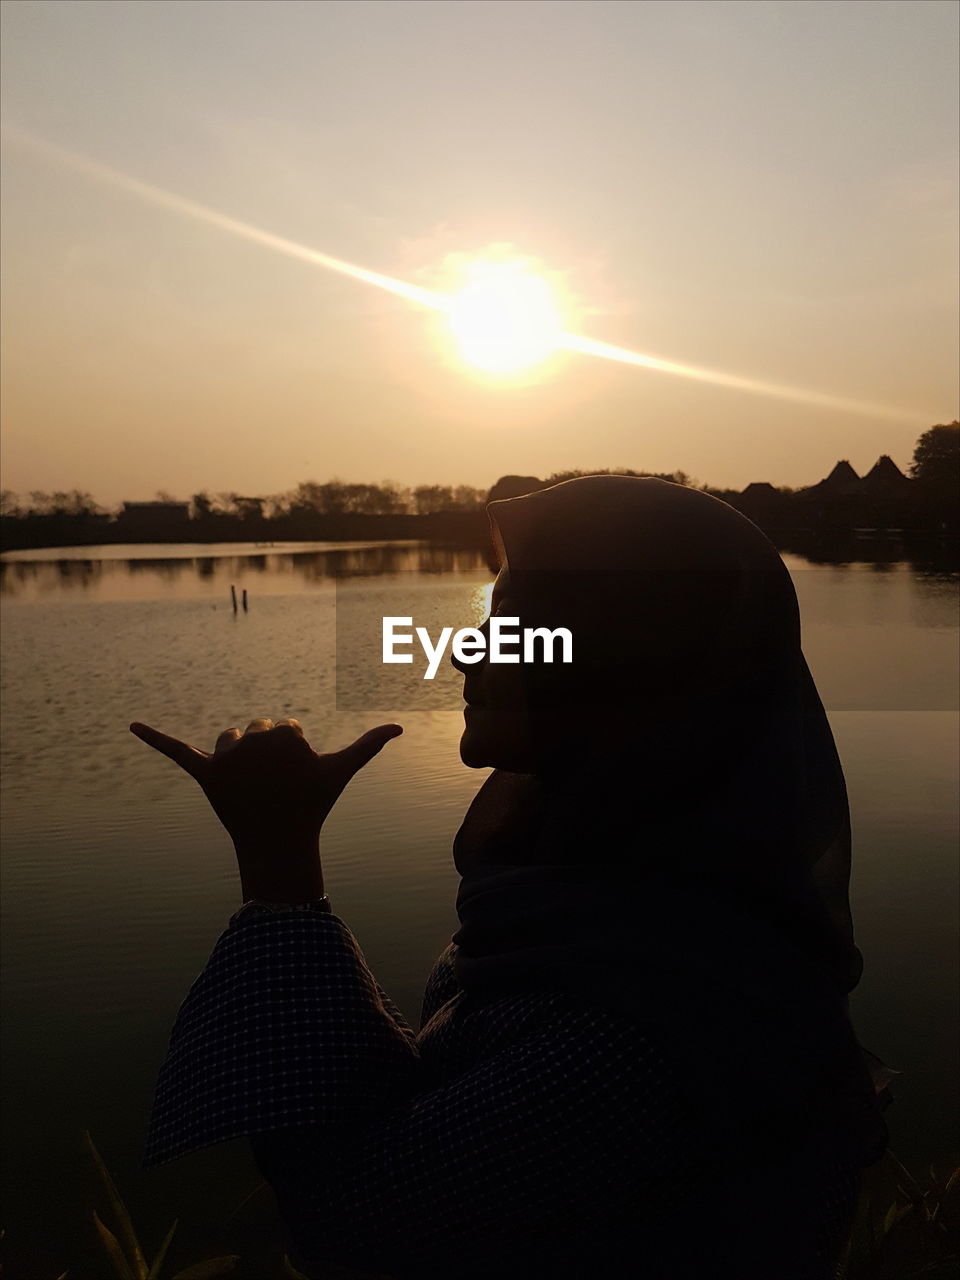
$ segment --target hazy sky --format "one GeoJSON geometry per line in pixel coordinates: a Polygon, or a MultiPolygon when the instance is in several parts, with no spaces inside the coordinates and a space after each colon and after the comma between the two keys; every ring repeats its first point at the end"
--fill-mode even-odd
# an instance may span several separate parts
{"type": "Polygon", "coordinates": [[[832,2],[456,0],[287,3],[5,0],[3,124],[274,234],[402,280],[443,289],[453,254],[468,260],[501,243],[538,262],[565,300],[578,333],[660,357],[905,410],[901,417],[861,415],[775,400],[585,356],[559,355],[522,386],[489,378],[460,360],[438,314],[137,197],[9,134],[4,139],[4,486],[20,491],[81,487],[106,502],[207,489],[268,494],[310,478],[489,484],[499,475],[602,465],[685,471],[717,485],[813,483],[843,456],[863,471],[884,451],[906,468],[918,433],[957,414],[957,5],[933,0],[832,2]]]}

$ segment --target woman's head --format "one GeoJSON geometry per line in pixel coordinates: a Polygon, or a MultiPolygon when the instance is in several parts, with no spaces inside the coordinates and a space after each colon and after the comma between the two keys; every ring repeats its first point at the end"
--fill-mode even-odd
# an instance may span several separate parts
{"type": "Polygon", "coordinates": [[[487,507],[502,563],[492,607],[525,627],[568,628],[573,636],[573,662],[461,666],[468,708],[460,752],[466,764],[496,768],[463,825],[456,846],[459,867],[494,861],[598,863],[635,869],[656,866],[684,877],[721,882],[771,915],[785,913],[802,935],[821,935],[815,947],[848,986],[859,972],[846,894],[849,865],[849,820],[843,774],[823,708],[801,651],[798,606],[792,580],[777,551],[761,531],[733,508],[701,492],[650,478],[589,476],[487,507]]]}
{"type": "Polygon", "coordinates": [[[790,655],[799,657],[799,630],[793,586],[777,553],[761,532],[732,508],[700,492],[653,479],[601,476],[577,479],[525,497],[491,504],[488,509],[501,562],[490,613],[519,618],[520,627],[567,627],[573,634],[573,663],[456,665],[465,675],[466,726],[460,748],[465,764],[539,773],[617,752],[629,741],[666,723],[675,728],[691,705],[707,703],[747,673],[755,674],[790,655]]]}

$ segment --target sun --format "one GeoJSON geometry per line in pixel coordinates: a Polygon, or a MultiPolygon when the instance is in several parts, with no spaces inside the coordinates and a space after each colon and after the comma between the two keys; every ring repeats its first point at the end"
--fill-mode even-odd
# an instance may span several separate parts
{"type": "Polygon", "coordinates": [[[551,289],[547,281],[521,261],[506,262],[477,262],[469,266],[467,282],[451,300],[447,319],[463,357],[471,364],[489,373],[505,375],[525,370],[547,359],[560,345],[562,326],[551,289]]]}

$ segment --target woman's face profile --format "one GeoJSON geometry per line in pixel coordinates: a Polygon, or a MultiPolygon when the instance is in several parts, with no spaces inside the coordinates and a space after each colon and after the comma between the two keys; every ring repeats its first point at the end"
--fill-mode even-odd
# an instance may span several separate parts
{"type": "MultiPolygon", "coordinates": [[[[464,676],[465,726],[460,743],[461,760],[470,768],[492,767],[520,773],[531,772],[533,768],[532,735],[520,665],[516,663],[491,663],[486,652],[481,662],[467,665],[452,657],[451,662],[464,676]]],[[[520,616],[520,605],[512,591],[508,570],[502,569],[495,580],[489,613],[509,617],[520,616]]],[[[480,629],[487,635],[489,626],[486,621],[480,629]]]]}

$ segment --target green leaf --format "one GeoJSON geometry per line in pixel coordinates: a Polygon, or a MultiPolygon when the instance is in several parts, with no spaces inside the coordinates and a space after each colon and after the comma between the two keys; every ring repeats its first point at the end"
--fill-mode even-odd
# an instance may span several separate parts
{"type": "Polygon", "coordinates": [[[151,1265],[146,1280],[158,1280],[161,1268],[178,1224],[178,1220],[175,1220],[163,1241],[160,1248],[151,1265]]]}
{"type": "Polygon", "coordinates": [[[284,1254],[283,1259],[283,1265],[285,1274],[293,1278],[291,1280],[310,1280],[304,1274],[295,1267],[290,1260],[288,1255],[284,1254]]]}
{"type": "Polygon", "coordinates": [[[214,1280],[214,1278],[229,1274],[235,1270],[237,1264],[240,1260],[238,1255],[229,1255],[207,1260],[188,1267],[175,1275],[171,1280],[214,1280]]]}
{"type": "Polygon", "coordinates": [[[119,1280],[136,1280],[115,1236],[94,1211],[93,1218],[97,1230],[106,1252],[112,1263],[119,1280]]]}
{"type": "Polygon", "coordinates": [[[132,1280],[147,1280],[148,1268],[127,1209],[88,1131],[85,1131],[85,1140],[105,1188],[110,1206],[114,1214],[129,1265],[132,1280]]]}

